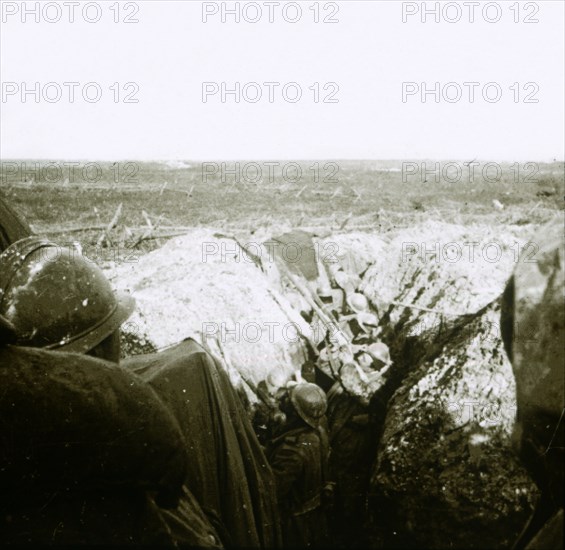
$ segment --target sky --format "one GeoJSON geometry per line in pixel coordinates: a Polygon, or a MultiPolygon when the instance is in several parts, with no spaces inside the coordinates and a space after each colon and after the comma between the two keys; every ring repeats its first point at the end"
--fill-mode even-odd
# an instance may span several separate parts
{"type": "Polygon", "coordinates": [[[314,2],[204,2],[187,0],[67,2],[0,2],[0,158],[129,160],[176,159],[200,160],[267,159],[479,159],[517,161],[564,160],[564,110],[564,1],[433,2],[370,1],[314,2]]]}

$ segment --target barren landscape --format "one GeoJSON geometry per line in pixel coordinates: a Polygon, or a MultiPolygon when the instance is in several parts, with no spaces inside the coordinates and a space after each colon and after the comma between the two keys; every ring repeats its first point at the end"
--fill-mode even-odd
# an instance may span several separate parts
{"type": "Polygon", "coordinates": [[[240,170],[250,163],[129,163],[125,175],[117,170],[127,163],[96,163],[103,175],[94,183],[76,177],[53,181],[48,171],[29,169],[41,161],[28,160],[25,173],[3,170],[2,189],[7,200],[27,218],[35,232],[62,244],[79,243],[83,253],[101,265],[115,287],[131,292],[137,301],[137,311],[123,328],[124,355],[165,348],[190,336],[204,343],[223,359],[233,383],[245,391],[251,403],[256,398],[247,383],[260,384],[275,370],[290,378],[308,356],[301,339],[284,331],[289,322],[310,340],[313,335],[290,288],[281,281],[262,243],[292,229],[312,233],[323,263],[339,264],[344,272],[361,280],[360,288],[378,315],[380,339],[390,347],[394,372],[380,391],[387,410],[371,482],[371,493],[388,512],[373,524],[374,544],[483,547],[508,545],[517,536],[538,498],[535,486],[512,452],[509,444],[515,412],[515,388],[511,367],[500,340],[499,299],[517,261],[536,261],[535,231],[563,209],[564,172],[562,163],[536,164],[534,176],[522,165],[500,164],[501,174],[497,181],[486,181],[481,163],[472,181],[465,174],[465,163],[450,163],[463,171],[458,181],[441,167],[434,174],[435,160],[409,164],[394,161],[300,162],[270,179],[265,171],[260,179],[240,170]],[[246,253],[251,250],[262,257],[258,263],[246,253]],[[238,182],[229,169],[239,171],[238,182]]]}

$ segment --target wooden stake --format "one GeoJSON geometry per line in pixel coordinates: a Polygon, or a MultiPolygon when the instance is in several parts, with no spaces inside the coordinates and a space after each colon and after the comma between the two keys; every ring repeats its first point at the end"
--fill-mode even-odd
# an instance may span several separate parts
{"type": "Polygon", "coordinates": [[[97,242],[96,247],[100,247],[105,239],[111,244],[112,242],[110,238],[109,233],[116,225],[118,221],[121,214],[123,204],[120,203],[112,219],[100,236],[97,242]]]}
{"type": "Polygon", "coordinates": [[[352,216],[352,212],[350,212],[346,217],[339,227],[338,230],[343,230],[351,218],[352,216]]]}

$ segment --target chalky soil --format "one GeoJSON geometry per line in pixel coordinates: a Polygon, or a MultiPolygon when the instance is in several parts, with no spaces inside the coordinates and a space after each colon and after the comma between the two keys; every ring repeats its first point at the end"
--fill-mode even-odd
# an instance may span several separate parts
{"type": "MultiPolygon", "coordinates": [[[[535,259],[535,243],[528,242],[533,230],[528,226],[457,225],[432,222],[383,234],[345,233],[319,239],[319,250],[332,250],[331,260],[361,282],[358,289],[366,295],[379,319],[380,339],[389,346],[394,363],[387,383],[379,390],[387,408],[370,485],[375,534],[385,545],[490,547],[510,545],[531,513],[537,495],[535,486],[510,449],[510,437],[515,414],[515,382],[500,339],[499,298],[514,267],[525,250],[535,259]]],[[[233,240],[216,236],[213,230],[203,228],[177,239],[131,263],[110,266],[106,272],[115,286],[133,293],[138,308],[124,328],[126,339],[138,346],[163,348],[190,336],[207,344],[217,356],[223,356],[233,384],[245,390],[251,401],[256,399],[247,382],[256,385],[276,371],[278,381],[290,378],[308,356],[301,335],[312,338],[312,330],[299,311],[307,307],[282,281],[274,263],[263,262],[263,270],[238,251],[233,240]]],[[[359,397],[366,398],[367,387],[358,386],[359,397]]]]}

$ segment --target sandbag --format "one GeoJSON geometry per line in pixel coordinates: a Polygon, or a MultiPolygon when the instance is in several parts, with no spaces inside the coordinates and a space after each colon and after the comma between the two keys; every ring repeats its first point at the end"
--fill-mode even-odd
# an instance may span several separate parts
{"type": "Polygon", "coordinates": [[[16,491],[24,495],[26,491],[67,490],[79,487],[97,490],[109,487],[131,487],[156,491],[158,495],[157,502],[164,506],[176,506],[185,475],[186,461],[182,435],[177,423],[153,390],[131,372],[112,363],[82,355],[8,346],[0,350],[0,491],[16,491]]]}

